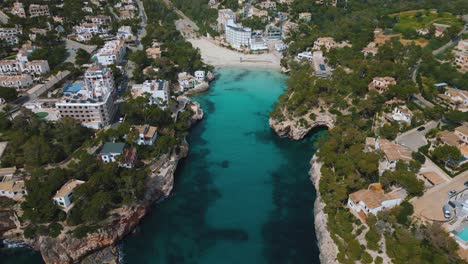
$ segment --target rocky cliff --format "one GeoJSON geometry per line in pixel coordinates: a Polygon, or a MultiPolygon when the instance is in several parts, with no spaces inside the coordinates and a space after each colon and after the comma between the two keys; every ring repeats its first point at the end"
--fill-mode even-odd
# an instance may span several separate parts
{"type": "MultiPolygon", "coordinates": [[[[95,232],[89,234],[82,239],[78,239],[69,234],[62,234],[55,238],[45,236],[41,236],[33,240],[26,240],[26,243],[36,250],[40,251],[43,258],[46,263],[73,263],[97,251],[114,245],[132,231],[148,211],[152,203],[168,195],[172,189],[174,180],[174,174],[179,160],[187,156],[189,144],[185,143],[180,146],[179,151],[175,151],[169,155],[165,155],[153,164],[151,168],[153,172],[149,177],[145,198],[139,204],[116,209],[110,213],[111,217],[95,232]]],[[[86,259],[89,262],[93,262],[93,257],[101,259],[102,255],[107,255],[107,250],[86,259]]],[[[116,263],[116,259],[111,259],[108,263],[116,263]]],[[[111,254],[111,256],[118,257],[118,254],[111,254]]]]}
{"type": "MultiPolygon", "coordinates": [[[[24,240],[25,244],[35,250],[40,251],[43,258],[46,263],[74,263],[81,261],[84,263],[118,263],[119,254],[115,246],[118,242],[131,232],[150,209],[152,203],[169,195],[173,187],[174,179],[174,174],[180,159],[184,158],[188,155],[189,147],[187,142],[183,142],[180,146],[175,149],[170,153],[162,156],[149,165],[151,173],[148,180],[146,192],[143,201],[137,204],[116,209],[109,213],[110,217],[103,223],[100,223],[100,227],[96,232],[90,233],[85,237],[80,239],[74,237],[66,232],[64,232],[56,238],[45,236],[41,236],[31,240],[24,240]]],[[[195,114],[192,118],[191,125],[203,117],[203,112],[198,104],[194,104],[195,114]]],[[[14,242],[22,242],[17,239],[14,242]]]]}
{"type": "Polygon", "coordinates": [[[320,126],[324,126],[330,129],[334,127],[335,121],[335,117],[327,111],[320,112],[318,111],[312,111],[299,118],[295,118],[283,120],[279,121],[270,117],[269,122],[270,127],[281,137],[288,137],[295,140],[299,140],[303,138],[314,128],[320,126]],[[311,112],[314,116],[314,119],[310,119],[311,112]],[[306,122],[305,123],[301,123],[300,119],[306,122]]]}
{"type": "Polygon", "coordinates": [[[331,237],[330,233],[327,226],[328,219],[328,215],[324,213],[325,204],[321,201],[321,197],[318,188],[321,176],[321,172],[320,171],[322,164],[318,161],[316,156],[314,155],[310,161],[311,167],[309,174],[314,185],[316,189],[317,197],[314,204],[314,209],[315,229],[317,237],[320,253],[320,262],[323,264],[336,264],[340,263],[336,260],[338,253],[338,248],[331,237]]]}

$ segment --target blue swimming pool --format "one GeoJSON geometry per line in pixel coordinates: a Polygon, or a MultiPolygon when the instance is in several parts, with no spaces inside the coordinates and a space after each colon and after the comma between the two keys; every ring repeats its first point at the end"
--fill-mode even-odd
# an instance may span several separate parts
{"type": "Polygon", "coordinates": [[[468,227],[466,227],[456,235],[458,236],[458,237],[464,241],[468,241],[468,227]]]}

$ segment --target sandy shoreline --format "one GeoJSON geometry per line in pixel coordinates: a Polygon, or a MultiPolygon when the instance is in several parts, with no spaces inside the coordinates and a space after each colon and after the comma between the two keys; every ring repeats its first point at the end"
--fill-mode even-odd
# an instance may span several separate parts
{"type": "Polygon", "coordinates": [[[247,67],[266,68],[279,70],[281,69],[280,62],[281,58],[279,54],[270,53],[258,54],[245,54],[228,49],[217,45],[211,41],[205,38],[201,38],[197,39],[187,39],[194,47],[199,49],[202,57],[205,63],[210,64],[216,67],[247,67]]]}

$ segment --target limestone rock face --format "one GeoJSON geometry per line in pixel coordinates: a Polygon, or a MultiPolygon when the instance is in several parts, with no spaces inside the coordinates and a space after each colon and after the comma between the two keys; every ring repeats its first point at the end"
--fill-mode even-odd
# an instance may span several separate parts
{"type": "Polygon", "coordinates": [[[85,237],[80,239],[74,237],[70,234],[62,234],[55,238],[43,236],[30,240],[25,240],[26,244],[35,250],[40,251],[43,258],[46,263],[75,263],[82,260],[86,263],[117,263],[118,259],[118,254],[115,250],[115,244],[131,232],[145,215],[149,209],[152,203],[168,195],[172,189],[174,181],[174,173],[180,159],[187,156],[189,147],[187,143],[183,142],[177,151],[163,156],[150,166],[152,172],[149,176],[146,192],[143,201],[136,205],[119,208],[109,213],[110,217],[106,221],[96,232],[90,233],[85,237]]]}
{"type": "Polygon", "coordinates": [[[317,237],[319,249],[320,249],[320,263],[325,264],[340,264],[336,259],[339,252],[338,248],[335,243],[331,237],[330,233],[327,226],[328,219],[328,215],[324,213],[325,204],[321,201],[321,197],[318,188],[321,176],[321,172],[320,171],[322,164],[318,161],[316,156],[314,155],[311,160],[311,168],[309,173],[312,181],[317,191],[317,197],[314,204],[314,209],[315,229],[317,237]]]}
{"type": "Polygon", "coordinates": [[[190,125],[192,125],[197,122],[203,119],[204,115],[204,113],[199,103],[194,101],[192,101],[190,107],[190,108],[194,113],[193,117],[192,115],[192,121],[191,119],[192,124],[190,125]]]}
{"type": "Polygon", "coordinates": [[[3,211],[0,211],[0,235],[9,230],[16,228],[16,226],[13,220],[12,220],[14,216],[13,215],[13,211],[7,210],[3,211]]]}
{"type": "Polygon", "coordinates": [[[295,119],[285,120],[279,121],[270,117],[269,122],[270,127],[281,137],[288,137],[295,140],[299,140],[304,138],[314,127],[322,126],[326,126],[330,129],[334,127],[335,121],[335,117],[326,111],[322,113],[315,113],[315,119],[313,120],[310,119],[308,114],[301,118],[307,123],[303,126],[299,121],[300,118],[295,119]]]}

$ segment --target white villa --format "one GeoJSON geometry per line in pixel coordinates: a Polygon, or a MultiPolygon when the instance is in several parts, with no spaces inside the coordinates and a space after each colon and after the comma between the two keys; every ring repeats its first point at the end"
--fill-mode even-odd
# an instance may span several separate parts
{"type": "Polygon", "coordinates": [[[404,197],[404,193],[402,189],[399,189],[385,194],[380,183],[375,183],[369,185],[368,189],[360,190],[349,195],[347,206],[348,206],[350,210],[364,222],[365,222],[369,214],[375,215],[379,212],[383,210],[391,208],[400,204],[404,197]]]}
{"type": "Polygon", "coordinates": [[[117,142],[119,143],[108,142],[104,144],[104,145],[100,153],[101,160],[105,163],[118,162],[120,167],[128,168],[132,168],[137,158],[136,148],[125,148],[125,143],[117,142]]]}
{"type": "Polygon", "coordinates": [[[137,144],[140,145],[153,145],[157,138],[157,134],[158,128],[153,126],[146,125],[142,125],[140,126],[134,126],[134,130],[135,128],[137,130],[139,135],[137,140],[137,144]]]}
{"type": "Polygon", "coordinates": [[[71,179],[60,188],[57,192],[53,198],[53,203],[65,210],[69,209],[72,204],[73,190],[78,186],[86,182],[78,180],[72,179],[71,179]]]}
{"type": "Polygon", "coordinates": [[[409,109],[401,107],[395,107],[392,112],[390,116],[391,120],[398,122],[403,122],[409,124],[411,123],[412,116],[412,112],[409,109]]]}

